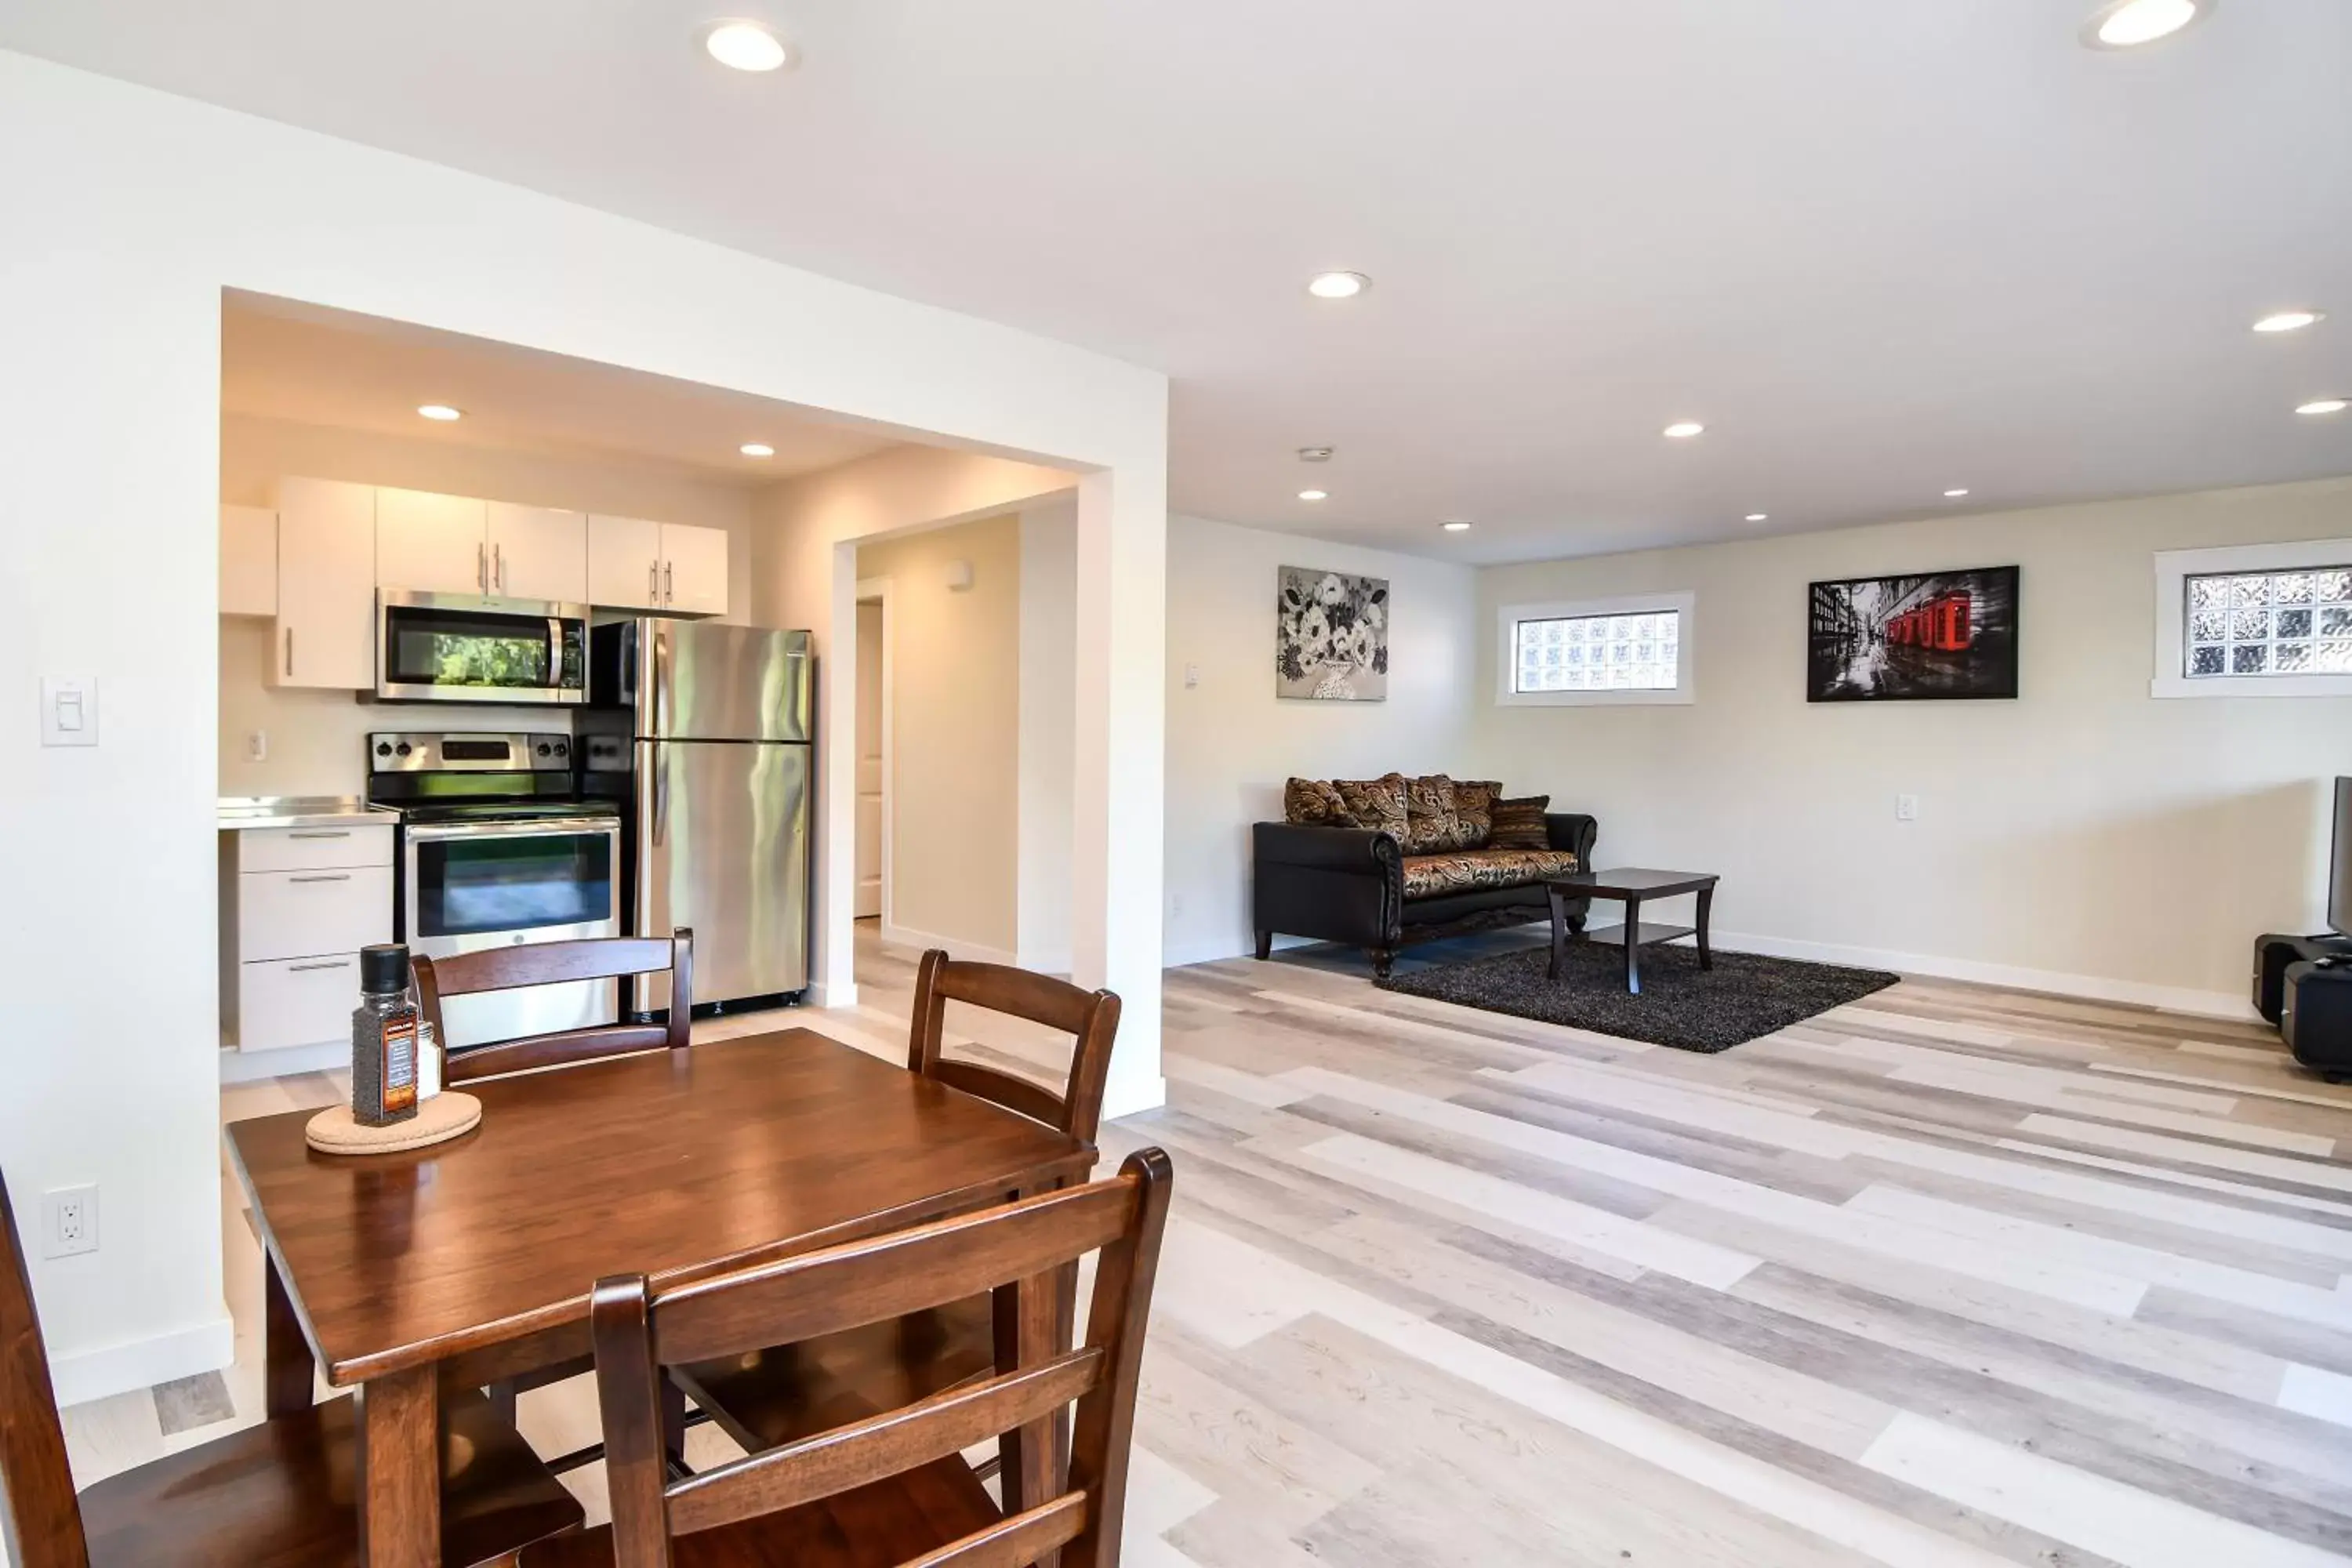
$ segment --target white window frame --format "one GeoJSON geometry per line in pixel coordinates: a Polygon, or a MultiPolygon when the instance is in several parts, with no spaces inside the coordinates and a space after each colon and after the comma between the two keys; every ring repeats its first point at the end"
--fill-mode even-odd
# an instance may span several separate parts
{"type": "Polygon", "coordinates": [[[2151,695],[2158,699],[2330,697],[2352,695],[2352,674],[2267,675],[2189,677],[2184,673],[2188,619],[2187,582],[2191,577],[2219,574],[2273,573],[2352,564],[2352,540],[2321,540],[2293,542],[2166,552],[2155,553],[2155,648],[2151,695]]]}
{"type": "Polygon", "coordinates": [[[1496,705],[1507,707],[1556,707],[1642,705],[1686,705],[1695,702],[1696,593],[1685,591],[1628,595],[1603,599],[1509,605],[1497,609],[1496,705]],[[1652,613],[1672,611],[1678,614],[1676,681],[1673,689],[1629,689],[1522,692],[1515,689],[1518,624],[1527,621],[1652,613]]]}

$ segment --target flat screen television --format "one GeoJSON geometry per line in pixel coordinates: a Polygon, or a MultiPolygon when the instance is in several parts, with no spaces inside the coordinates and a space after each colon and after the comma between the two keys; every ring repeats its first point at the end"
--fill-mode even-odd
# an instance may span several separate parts
{"type": "Polygon", "coordinates": [[[2335,783],[2333,839],[2327,921],[2337,934],[2352,939],[2352,777],[2339,776],[2335,783]]]}

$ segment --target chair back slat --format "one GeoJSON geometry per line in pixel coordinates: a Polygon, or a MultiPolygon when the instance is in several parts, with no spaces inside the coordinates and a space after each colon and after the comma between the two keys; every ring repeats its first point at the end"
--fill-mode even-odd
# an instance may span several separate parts
{"type": "Polygon", "coordinates": [[[712,1361],[771,1345],[793,1343],[956,1301],[1036,1274],[1113,1241],[1131,1225],[1138,1193],[1134,1183],[1113,1181],[1069,1190],[677,1287],[663,1295],[655,1325],[656,1360],[666,1365],[712,1361]]]}
{"type": "Polygon", "coordinates": [[[421,1015],[446,1041],[442,1000],[446,997],[663,972],[670,974],[671,1005],[666,1025],[619,1024],[562,1031],[449,1052],[446,1082],[456,1085],[517,1071],[567,1065],[660,1048],[683,1049],[690,1043],[692,945],[691,931],[681,927],[668,939],[615,938],[521,944],[439,958],[419,955],[413,962],[421,1015]]]}
{"type": "Polygon", "coordinates": [[[1091,1143],[1097,1138],[1103,1093],[1120,1014],[1120,998],[1107,990],[1086,991],[1066,981],[994,963],[954,961],[941,949],[925,952],[919,965],[908,1062],[910,1071],[951,1082],[942,1068],[959,1067],[991,1075],[954,1085],[1091,1143]],[[1060,1096],[996,1070],[941,1061],[945,1005],[951,1000],[1031,1021],[1075,1036],[1071,1065],[1060,1096]],[[1004,1090],[1005,1085],[1017,1085],[1027,1093],[1004,1090]]]}
{"type": "Polygon", "coordinates": [[[941,1462],[991,1435],[1034,1428],[1074,1399],[1076,1405],[1070,1484],[1063,1492],[905,1563],[901,1568],[1015,1568],[1063,1549],[1063,1568],[1114,1568],[1148,1306],[1173,1184],[1168,1156],[1153,1148],[1130,1156],[1113,1179],[774,1264],[679,1285],[656,1295],[642,1274],[599,1280],[591,1298],[591,1322],[606,1447],[614,1568],[670,1568],[673,1537],[753,1520],[941,1462]],[[1100,1251],[1086,1345],[1017,1366],[1001,1351],[996,1375],[667,1485],[659,1394],[660,1366],[811,1338],[833,1330],[961,1300],[987,1285],[1046,1273],[1100,1251]]]}
{"type": "Polygon", "coordinates": [[[1079,1538],[1093,1505],[1087,1495],[1074,1490],[982,1531],[969,1535],[911,1562],[902,1568],[1026,1568],[1046,1554],[1079,1538]]]}
{"type": "Polygon", "coordinates": [[[797,1506],[854,1488],[879,1474],[894,1473],[962,1451],[985,1439],[1029,1424],[1082,1396],[1099,1382],[1108,1360],[1101,1350],[1087,1346],[1044,1363],[967,1385],[701,1473],[675,1485],[668,1493],[669,1528],[677,1537],[797,1506]]]}
{"type": "Polygon", "coordinates": [[[8,1265],[0,1278],[0,1539],[16,1568],[89,1568],[88,1550],[30,1281],[5,1178],[0,1181],[0,1229],[5,1229],[8,1265]]]}
{"type": "Polygon", "coordinates": [[[1066,1100],[1043,1087],[992,1068],[968,1061],[941,1059],[934,1064],[929,1076],[948,1086],[988,1100],[1046,1124],[1058,1127],[1065,1119],[1066,1100]]]}

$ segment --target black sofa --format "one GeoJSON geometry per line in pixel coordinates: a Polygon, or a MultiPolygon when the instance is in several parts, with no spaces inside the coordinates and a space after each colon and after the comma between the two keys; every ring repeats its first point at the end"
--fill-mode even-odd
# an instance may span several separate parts
{"type": "MultiPolygon", "coordinates": [[[[1389,976],[1398,949],[1413,942],[1549,918],[1548,896],[1541,878],[1510,885],[1406,897],[1406,858],[1396,837],[1382,830],[1261,821],[1254,826],[1253,910],[1258,959],[1267,959],[1276,933],[1364,946],[1379,976],[1389,976]]],[[[1550,848],[1574,854],[1578,869],[1591,870],[1598,821],[1582,814],[1548,813],[1544,818],[1550,848]]],[[[1582,931],[1589,900],[1569,905],[1570,930],[1582,931]]],[[[1507,855],[1511,851],[1478,850],[1443,858],[1507,855]]]]}

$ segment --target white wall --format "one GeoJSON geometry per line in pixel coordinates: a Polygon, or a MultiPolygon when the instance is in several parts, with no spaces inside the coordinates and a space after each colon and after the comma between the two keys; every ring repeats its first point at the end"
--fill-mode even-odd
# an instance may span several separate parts
{"type": "MultiPolygon", "coordinates": [[[[0,878],[22,895],[0,956],[0,981],[11,999],[0,1156],[23,1213],[37,1214],[43,1190],[89,1181],[101,1184],[102,1250],[32,1268],[63,1398],[76,1400],[225,1364],[232,1349],[221,1278],[214,938],[216,582],[221,290],[236,288],[696,381],[1083,470],[1084,579],[1112,617],[1080,633],[1100,680],[1080,691],[1079,768],[1117,785],[1079,829],[1081,912],[1100,940],[1079,959],[1140,1002],[1121,1038],[1127,1075],[1157,1094],[1158,916],[1166,386],[1164,377],[1025,333],[887,297],[482,178],[0,52],[0,147],[40,150],[0,163],[0,533],[11,547],[0,679],[17,721],[0,728],[0,775],[11,822],[39,826],[0,837],[0,878]],[[103,742],[94,749],[42,750],[30,712],[42,672],[96,678],[103,742]]],[[[847,900],[847,886],[821,892],[820,915],[847,900]]]]}
{"type": "Polygon", "coordinates": [[[887,582],[890,746],[888,760],[889,890],[884,940],[919,947],[942,946],[958,956],[1011,963],[1016,941],[1022,585],[1020,519],[1007,514],[865,544],[856,553],[860,584],[887,582]],[[957,561],[972,569],[969,587],[951,589],[946,574],[957,561]]]}
{"type": "Polygon", "coordinates": [[[1072,833],[1076,685],[1076,518],[1074,502],[1067,499],[1024,510],[1020,521],[1021,576],[1019,646],[1020,668],[1017,931],[1016,950],[1021,967],[1063,974],[1071,968],[1072,833]]]}
{"type": "Polygon", "coordinates": [[[2352,537],[2352,480],[1956,518],[1486,571],[1481,574],[1476,758],[1483,769],[1599,816],[1601,862],[1719,870],[1715,920],[1725,945],[2222,1012],[2242,1012],[2251,942],[2260,931],[2319,930],[2326,849],[2326,786],[2352,767],[2352,699],[2151,699],[2154,551],[2236,543],[2352,537]],[[2019,700],[1810,705],[1803,700],[1808,583],[1814,580],[2010,563],[2022,566],[2019,700]],[[1655,590],[1696,591],[1696,704],[1682,707],[1501,708],[1494,703],[1497,605],[1655,590]],[[1917,821],[1895,820],[1897,793],[1919,795],[1917,821]]]}
{"type": "Polygon", "coordinates": [[[1486,778],[1475,764],[1467,693],[1475,660],[1475,588],[1470,568],[1181,517],[1170,520],[1167,663],[1168,776],[1166,824],[1167,963],[1185,964],[1254,950],[1249,901],[1251,824],[1282,819],[1286,778],[1375,777],[1391,771],[1486,778]],[[1285,564],[1389,578],[1392,611],[1388,700],[1381,704],[1276,699],[1274,649],[1277,568],[1285,564]],[[1187,665],[1198,667],[1199,685],[1185,686],[1187,665]]]}
{"type": "MultiPolygon", "coordinates": [[[[271,505],[279,477],[299,475],[666,521],[725,530],[730,536],[730,622],[749,622],[751,605],[751,542],[753,488],[699,478],[673,467],[628,459],[525,454],[247,416],[226,415],[221,420],[220,496],[225,503],[271,505]]],[[[219,788],[222,795],[352,795],[364,790],[363,736],[373,730],[434,727],[449,721],[452,711],[380,707],[341,692],[273,687],[267,682],[271,622],[256,616],[220,618],[219,788]],[[257,729],[268,736],[268,757],[257,763],[247,758],[247,739],[257,729]]],[[[569,731],[570,714],[543,709],[467,707],[461,721],[475,728],[569,731]]]]}

